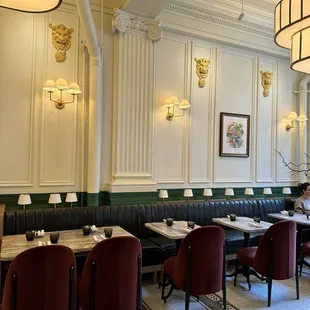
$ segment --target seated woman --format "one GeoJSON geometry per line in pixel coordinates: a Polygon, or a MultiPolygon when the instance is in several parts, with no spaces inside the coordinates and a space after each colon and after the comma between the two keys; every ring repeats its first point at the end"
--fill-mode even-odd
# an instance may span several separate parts
{"type": "Polygon", "coordinates": [[[302,193],[302,197],[301,195],[295,202],[294,206],[295,212],[301,213],[305,213],[310,214],[310,183],[306,182],[306,183],[301,184],[299,188],[302,193]]]}

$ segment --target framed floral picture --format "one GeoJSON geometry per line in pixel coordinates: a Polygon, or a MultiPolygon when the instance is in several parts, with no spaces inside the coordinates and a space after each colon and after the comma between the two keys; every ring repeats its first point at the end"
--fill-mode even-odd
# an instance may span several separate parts
{"type": "Polygon", "coordinates": [[[221,112],[220,115],[220,146],[219,150],[220,156],[231,157],[249,157],[249,148],[250,126],[250,115],[236,114],[221,112]]]}

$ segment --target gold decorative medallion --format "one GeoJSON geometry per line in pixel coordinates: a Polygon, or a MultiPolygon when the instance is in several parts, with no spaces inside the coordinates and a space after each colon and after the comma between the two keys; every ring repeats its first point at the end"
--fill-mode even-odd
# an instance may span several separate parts
{"type": "Polygon", "coordinates": [[[198,77],[199,78],[198,83],[199,88],[203,88],[205,85],[205,79],[208,77],[210,61],[204,58],[197,59],[199,58],[194,58],[194,59],[196,63],[196,73],[198,77]]]}
{"type": "Polygon", "coordinates": [[[66,59],[66,51],[70,49],[71,45],[71,37],[72,39],[71,33],[74,31],[71,27],[70,29],[66,27],[66,26],[62,24],[57,25],[53,26],[50,22],[49,26],[52,30],[52,43],[54,47],[56,50],[55,57],[57,62],[64,62],[66,59]]]}
{"type": "Polygon", "coordinates": [[[263,88],[263,95],[264,97],[268,97],[269,95],[269,90],[271,86],[272,82],[273,73],[269,71],[264,71],[266,72],[260,71],[261,75],[261,84],[263,88]]]}

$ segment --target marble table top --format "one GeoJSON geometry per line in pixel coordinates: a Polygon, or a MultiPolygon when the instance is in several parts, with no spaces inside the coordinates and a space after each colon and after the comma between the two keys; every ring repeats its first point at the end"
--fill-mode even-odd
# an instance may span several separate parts
{"type": "Polygon", "coordinates": [[[212,221],[218,224],[232,228],[246,233],[260,233],[258,232],[264,233],[271,225],[272,227],[272,223],[262,221],[261,220],[259,224],[254,222],[253,218],[245,217],[238,217],[237,216],[236,221],[232,221],[227,217],[225,218],[213,218],[212,221]]]}
{"type": "MultiPolygon", "coordinates": [[[[170,239],[176,240],[180,239],[184,239],[186,236],[192,229],[188,228],[187,225],[187,221],[174,221],[172,226],[167,226],[165,222],[159,222],[145,223],[145,227],[154,231],[170,239]]],[[[201,227],[199,225],[195,225],[195,228],[201,227]]]]}
{"type": "MultiPolygon", "coordinates": [[[[68,247],[72,249],[74,253],[79,253],[88,252],[99,242],[105,239],[104,232],[104,227],[98,227],[98,231],[92,232],[88,236],[84,236],[82,229],[72,230],[59,231],[60,235],[58,242],[59,245],[63,245],[68,247]]],[[[12,261],[17,255],[26,250],[32,248],[43,245],[50,245],[50,232],[46,232],[43,237],[38,237],[31,241],[27,241],[25,234],[19,235],[8,235],[3,237],[2,241],[0,259],[2,261],[12,261]]],[[[122,228],[118,226],[108,226],[113,228],[112,238],[122,236],[134,236],[122,228]]]]}
{"type": "Polygon", "coordinates": [[[274,218],[282,220],[290,220],[295,222],[298,224],[300,224],[310,226],[310,217],[309,220],[305,214],[296,213],[296,211],[292,217],[287,214],[276,213],[268,214],[268,216],[274,218]]]}

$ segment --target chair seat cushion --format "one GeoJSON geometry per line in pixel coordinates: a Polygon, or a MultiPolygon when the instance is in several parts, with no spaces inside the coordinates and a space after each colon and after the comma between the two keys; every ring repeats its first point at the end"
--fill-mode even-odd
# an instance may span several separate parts
{"type": "Polygon", "coordinates": [[[158,236],[149,237],[149,240],[160,247],[162,252],[162,262],[163,264],[165,260],[173,256],[177,255],[177,251],[176,244],[175,240],[172,240],[160,235],[158,236]]]}
{"type": "Polygon", "coordinates": [[[144,238],[140,239],[142,250],[142,267],[150,266],[154,265],[158,265],[162,264],[162,251],[160,247],[151,241],[147,238],[144,238]]]}
{"type": "Polygon", "coordinates": [[[237,253],[237,260],[238,260],[240,264],[250,266],[248,267],[253,267],[254,265],[254,259],[256,254],[257,248],[258,247],[247,247],[249,248],[244,248],[239,250],[237,253]]]}
{"type": "Polygon", "coordinates": [[[303,248],[304,254],[309,255],[310,255],[310,242],[307,242],[303,244],[303,248]]]}
{"type": "Polygon", "coordinates": [[[174,269],[175,261],[177,257],[176,255],[175,257],[171,257],[166,260],[164,264],[164,270],[172,279],[174,275],[174,269]]]}

